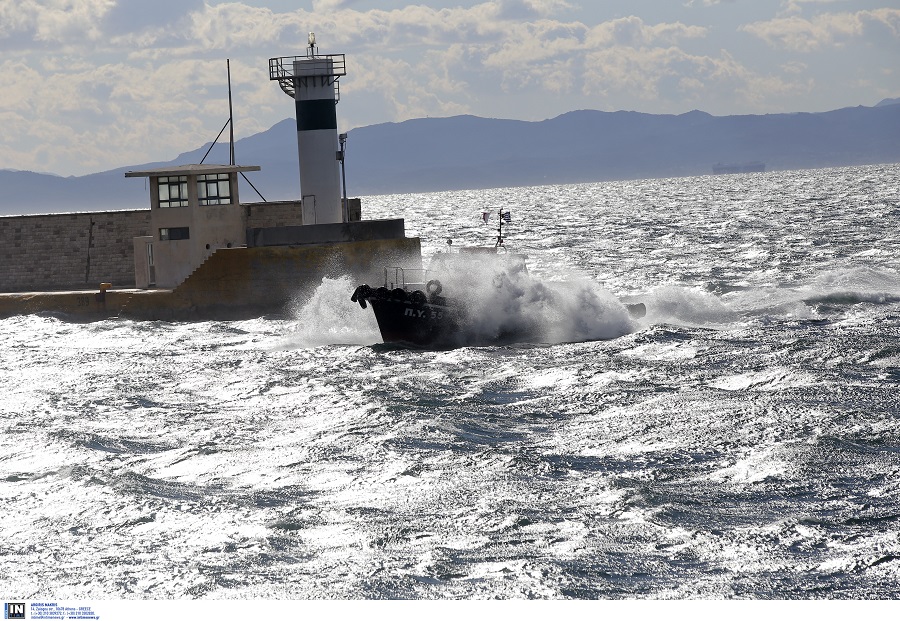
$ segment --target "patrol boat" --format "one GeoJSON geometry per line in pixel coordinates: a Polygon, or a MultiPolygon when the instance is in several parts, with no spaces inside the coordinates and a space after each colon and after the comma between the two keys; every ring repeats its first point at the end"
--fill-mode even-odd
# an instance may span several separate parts
{"type": "Polygon", "coordinates": [[[501,253],[491,247],[473,247],[454,252],[439,253],[434,256],[428,269],[393,267],[385,269],[385,283],[376,289],[365,283],[357,287],[350,299],[364,308],[371,304],[384,342],[429,348],[446,348],[469,345],[500,344],[532,340],[539,337],[537,326],[516,321],[487,334],[474,329],[479,315],[457,294],[450,299],[444,295],[444,282],[457,282],[460,274],[477,274],[490,276],[494,285],[499,286],[513,274],[526,269],[523,256],[510,253],[501,253]]]}
{"type": "MultiPolygon", "coordinates": [[[[484,306],[500,300],[509,300],[522,295],[523,285],[529,284],[525,255],[509,252],[504,245],[503,222],[510,222],[509,212],[501,209],[498,233],[494,246],[465,247],[455,251],[449,239],[447,251],[435,253],[428,268],[384,267],[384,283],[376,288],[362,283],[354,291],[350,299],[365,309],[371,304],[383,341],[406,346],[434,349],[481,345],[498,345],[522,342],[543,342],[545,327],[537,316],[504,313],[505,309],[484,306]],[[451,296],[445,296],[445,284],[451,289],[451,296]]],[[[625,305],[632,317],[642,317],[647,311],[642,303],[625,305]]]]}

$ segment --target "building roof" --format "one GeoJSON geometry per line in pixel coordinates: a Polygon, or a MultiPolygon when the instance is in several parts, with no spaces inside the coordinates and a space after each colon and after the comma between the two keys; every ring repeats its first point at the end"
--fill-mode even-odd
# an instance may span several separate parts
{"type": "Polygon", "coordinates": [[[258,166],[243,166],[219,164],[188,164],[161,168],[133,171],[129,171],[125,173],[125,177],[149,177],[166,176],[215,174],[224,173],[258,171],[262,169],[258,166]]]}

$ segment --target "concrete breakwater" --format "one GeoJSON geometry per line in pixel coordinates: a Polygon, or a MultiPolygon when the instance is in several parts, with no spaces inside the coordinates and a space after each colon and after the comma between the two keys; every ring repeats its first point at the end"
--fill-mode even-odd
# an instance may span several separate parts
{"type": "Polygon", "coordinates": [[[90,320],[113,317],[153,320],[239,319],[284,312],[296,301],[311,293],[326,277],[334,278],[349,274],[363,281],[382,280],[384,266],[413,264],[421,258],[420,239],[401,237],[336,243],[219,249],[175,289],[106,289],[36,292],[0,293],[0,317],[36,313],[52,313],[79,320],[90,320]]]}
{"type": "MultiPolygon", "coordinates": [[[[101,282],[108,282],[119,288],[135,286],[135,267],[133,238],[153,234],[150,209],[65,213],[0,217],[0,292],[49,291],[64,291],[93,289],[101,282]]],[[[246,228],[277,227],[302,224],[301,211],[296,200],[270,203],[252,203],[240,205],[246,228]]],[[[359,208],[355,198],[357,213],[359,208]]]]}

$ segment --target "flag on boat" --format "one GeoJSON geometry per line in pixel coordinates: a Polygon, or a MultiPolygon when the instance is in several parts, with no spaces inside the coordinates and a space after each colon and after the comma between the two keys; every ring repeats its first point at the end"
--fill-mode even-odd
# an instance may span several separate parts
{"type": "Polygon", "coordinates": [[[502,212],[502,217],[505,222],[510,222],[511,220],[511,214],[508,210],[507,212],[502,212]]]}
{"type": "Polygon", "coordinates": [[[489,212],[483,212],[482,216],[485,223],[487,223],[489,219],[489,212]]]}

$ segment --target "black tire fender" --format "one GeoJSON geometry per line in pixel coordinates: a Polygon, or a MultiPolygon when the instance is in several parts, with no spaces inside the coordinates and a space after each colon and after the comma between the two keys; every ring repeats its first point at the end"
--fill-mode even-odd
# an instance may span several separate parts
{"type": "Polygon", "coordinates": [[[357,287],[351,297],[351,302],[358,302],[363,309],[367,308],[366,299],[371,293],[371,288],[366,283],[357,287]]]}
{"type": "Polygon", "coordinates": [[[401,302],[407,300],[407,292],[402,288],[397,287],[391,291],[391,298],[392,300],[401,302]]]}
{"type": "Polygon", "coordinates": [[[420,290],[416,290],[411,292],[409,296],[410,302],[418,306],[421,306],[427,303],[427,298],[424,292],[420,290]]]}

